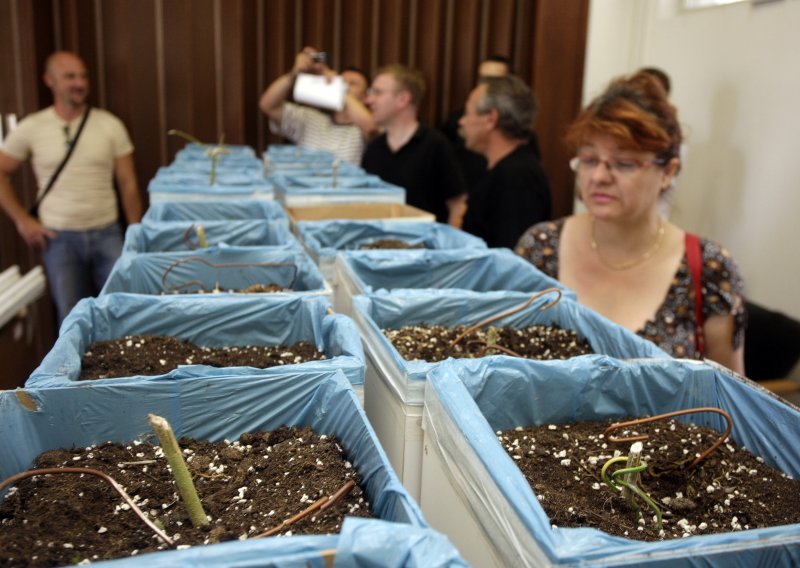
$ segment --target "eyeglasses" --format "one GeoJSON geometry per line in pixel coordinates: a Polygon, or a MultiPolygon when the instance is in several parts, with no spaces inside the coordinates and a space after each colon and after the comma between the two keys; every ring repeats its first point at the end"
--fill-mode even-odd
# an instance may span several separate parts
{"type": "Polygon", "coordinates": [[[600,164],[604,164],[609,171],[618,175],[630,175],[650,165],[659,166],[664,166],[666,162],[664,159],[645,160],[641,160],[633,158],[622,158],[602,159],[596,156],[590,155],[573,157],[569,162],[570,169],[574,172],[581,172],[586,173],[593,172],[600,164]]]}

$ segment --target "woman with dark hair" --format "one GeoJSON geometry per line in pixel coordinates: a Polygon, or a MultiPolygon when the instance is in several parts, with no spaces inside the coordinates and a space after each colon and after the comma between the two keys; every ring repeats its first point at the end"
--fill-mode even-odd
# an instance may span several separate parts
{"type": "Polygon", "coordinates": [[[641,72],[616,80],[577,117],[567,132],[567,144],[576,151],[569,167],[575,172],[577,189],[588,212],[533,226],[520,238],[516,252],[575,291],[579,301],[619,324],[648,339],[675,357],[688,358],[707,357],[743,375],[743,341],[746,318],[739,270],[727,251],[714,241],[693,236],[662,218],[658,211],[659,199],[669,188],[680,167],[681,130],[675,109],[669,102],[664,88],[649,73],[641,72]]]}

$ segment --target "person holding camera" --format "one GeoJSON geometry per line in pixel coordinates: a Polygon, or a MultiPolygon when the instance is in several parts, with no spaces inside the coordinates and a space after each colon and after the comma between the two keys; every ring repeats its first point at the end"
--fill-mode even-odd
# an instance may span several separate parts
{"type": "Polygon", "coordinates": [[[123,122],[106,110],[88,107],[89,84],[86,66],[80,57],[70,52],[60,51],[49,56],[45,66],[44,81],[53,94],[54,104],[28,116],[9,134],[0,150],[0,206],[14,223],[19,234],[28,246],[41,250],[51,293],[57,312],[59,324],[80,299],[99,292],[121,252],[123,237],[118,220],[117,196],[113,183],[116,179],[123,210],[129,224],[141,220],[142,207],[133,160],[133,146],[123,122]],[[33,210],[27,211],[15,194],[9,178],[30,157],[40,191],[33,210]]]}
{"type": "Polygon", "coordinates": [[[370,112],[364,104],[369,80],[364,72],[351,66],[341,72],[341,76],[347,87],[342,110],[332,112],[286,101],[299,73],[324,75],[331,77],[336,74],[328,67],[326,54],[311,47],[306,47],[296,56],[292,70],[273,81],[260,97],[259,108],[270,118],[270,130],[288,139],[299,146],[330,151],[343,160],[355,164],[359,164],[367,142],[377,133],[377,127],[370,112]]]}

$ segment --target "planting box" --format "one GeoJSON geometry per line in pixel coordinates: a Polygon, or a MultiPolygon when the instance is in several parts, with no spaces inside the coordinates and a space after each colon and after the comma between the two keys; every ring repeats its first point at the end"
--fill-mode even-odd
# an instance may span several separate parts
{"type": "Polygon", "coordinates": [[[239,541],[143,555],[107,563],[111,566],[296,566],[301,565],[326,566],[325,557],[358,564],[372,558],[402,566],[409,557],[429,561],[431,566],[454,566],[465,565],[446,539],[428,528],[419,509],[403,488],[386,459],[345,377],[337,370],[300,371],[292,372],[282,369],[264,376],[231,376],[218,382],[195,378],[177,381],[107,383],[88,389],[62,388],[20,390],[0,392],[0,478],[4,479],[29,468],[37,455],[47,450],[111,442],[128,443],[153,433],[145,417],[151,412],[169,419],[178,438],[185,436],[213,441],[238,438],[242,433],[276,429],[284,425],[308,426],[320,433],[334,434],[364,481],[365,492],[378,519],[348,522],[340,535],[285,537],[239,541]]]}
{"type": "Polygon", "coordinates": [[[486,243],[481,239],[445,224],[437,223],[394,220],[362,221],[344,220],[332,220],[328,221],[302,221],[295,224],[295,231],[311,257],[317,264],[325,277],[331,284],[335,284],[335,258],[338,250],[357,250],[362,246],[384,239],[396,239],[412,245],[422,245],[426,249],[486,249],[486,243]]]}
{"type": "Polygon", "coordinates": [[[180,169],[161,168],[148,185],[149,198],[151,203],[170,201],[214,201],[228,199],[250,199],[273,200],[273,185],[266,181],[260,171],[256,169],[246,170],[240,172],[224,170],[216,175],[214,184],[210,185],[210,173],[191,171],[180,169]]]}
{"type": "MultiPolygon", "coordinates": [[[[365,380],[365,410],[395,469],[410,493],[418,499],[420,492],[423,434],[421,424],[426,375],[435,364],[419,360],[409,361],[404,359],[381,330],[424,323],[451,326],[473,325],[494,315],[512,310],[528,301],[531,295],[513,292],[473,292],[461,290],[398,290],[353,298],[353,316],[364,343],[367,360],[365,380]]],[[[524,310],[491,323],[496,326],[526,327],[532,325],[554,325],[575,331],[589,342],[595,352],[622,358],[665,358],[669,356],[652,343],[639,337],[569,298],[563,298],[558,304],[544,311],[539,309],[557,296],[552,292],[536,300],[524,310]]]]}
{"type": "MultiPolygon", "coordinates": [[[[209,159],[209,151],[215,149],[217,144],[206,144],[188,143],[175,154],[175,161],[198,159],[203,160],[209,159]]],[[[224,150],[228,153],[223,155],[225,158],[236,159],[258,159],[254,150],[251,146],[243,145],[234,145],[224,144],[224,150]]]]}
{"type": "Polygon", "coordinates": [[[278,174],[270,177],[275,186],[276,198],[286,207],[292,207],[327,204],[363,202],[386,203],[405,203],[406,193],[403,188],[383,181],[377,176],[371,175],[344,176],[340,174],[335,177],[278,174]]]}
{"type": "Polygon", "coordinates": [[[333,291],[307,253],[299,249],[279,249],[259,247],[229,247],[216,246],[192,251],[141,254],[131,253],[123,254],[116,262],[100,294],[119,292],[144,294],[200,293],[208,297],[217,290],[221,294],[230,290],[243,290],[251,286],[276,284],[288,291],[276,294],[295,293],[330,297],[333,291]]]}
{"type": "Polygon", "coordinates": [[[334,296],[334,305],[337,311],[348,314],[352,313],[352,297],[383,289],[388,290],[407,288],[419,289],[426,288],[436,289],[453,288],[483,292],[504,290],[534,293],[547,288],[554,287],[562,289],[566,295],[575,296],[556,280],[546,275],[508,249],[460,250],[404,250],[402,255],[390,250],[354,251],[339,251],[335,264],[335,276],[337,284],[334,296]]]}
{"type": "Polygon", "coordinates": [[[330,304],[320,297],[267,295],[257,298],[252,295],[221,295],[210,301],[188,296],[151,296],[117,293],[82,300],[70,313],[63,323],[56,343],[27,381],[26,387],[46,388],[80,385],[91,389],[98,385],[179,380],[194,377],[214,378],[239,374],[256,375],[284,370],[295,373],[328,369],[341,369],[362,399],[365,361],[361,340],[352,320],[340,314],[329,313],[330,304]],[[265,369],[242,367],[219,368],[199,365],[185,365],[165,374],[79,381],[83,354],[92,342],[119,338],[127,335],[166,335],[207,347],[292,344],[301,341],[308,341],[325,353],[327,359],[265,369]]]}
{"type": "Polygon", "coordinates": [[[202,226],[208,246],[220,245],[266,247],[280,249],[299,249],[301,245],[283,221],[246,220],[244,221],[206,221],[200,222],[178,221],[154,221],[129,225],[126,231],[123,247],[123,253],[172,252],[198,249],[197,226],[202,226]]]}
{"type": "Polygon", "coordinates": [[[350,220],[388,220],[426,222],[435,222],[435,216],[428,212],[409,205],[397,203],[365,203],[334,204],[298,207],[287,207],[286,212],[294,228],[298,222],[309,221],[318,221],[339,219],[350,220]]]}
{"type": "MultiPolygon", "coordinates": [[[[620,565],[677,566],[796,566],[800,560],[800,524],[651,542],[614,537],[593,528],[553,528],[529,483],[496,439],[496,432],[522,426],[653,415],[684,409],[710,406],[725,409],[733,419],[732,439],[776,468],[796,478],[800,472],[800,447],[796,442],[800,426],[800,411],[755,384],[714,365],[670,359],[624,362],[604,356],[586,356],[564,362],[538,362],[513,359],[448,361],[429,371],[423,415],[424,443],[420,505],[433,526],[449,536],[471,564],[483,566],[616,566],[620,565]]],[[[690,416],[692,422],[724,431],[724,419],[717,414],[703,413],[690,416]]]]}
{"type": "Polygon", "coordinates": [[[151,204],[143,217],[142,222],[161,221],[221,221],[262,220],[285,221],[288,225],[288,218],[285,211],[279,203],[272,201],[246,200],[235,200],[231,201],[195,202],[170,202],[151,204]]]}

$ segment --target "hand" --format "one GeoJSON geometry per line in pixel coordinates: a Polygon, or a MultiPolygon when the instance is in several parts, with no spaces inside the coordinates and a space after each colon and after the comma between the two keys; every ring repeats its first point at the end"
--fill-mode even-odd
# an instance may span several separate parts
{"type": "Polygon", "coordinates": [[[326,74],[326,71],[329,70],[326,64],[314,61],[311,56],[319,51],[315,48],[307,46],[296,56],[294,65],[291,73],[295,76],[299,73],[326,74]]]}
{"type": "Polygon", "coordinates": [[[28,214],[17,223],[17,231],[26,243],[30,247],[44,251],[47,250],[47,240],[57,238],[57,234],[46,228],[35,218],[28,214]]]}

